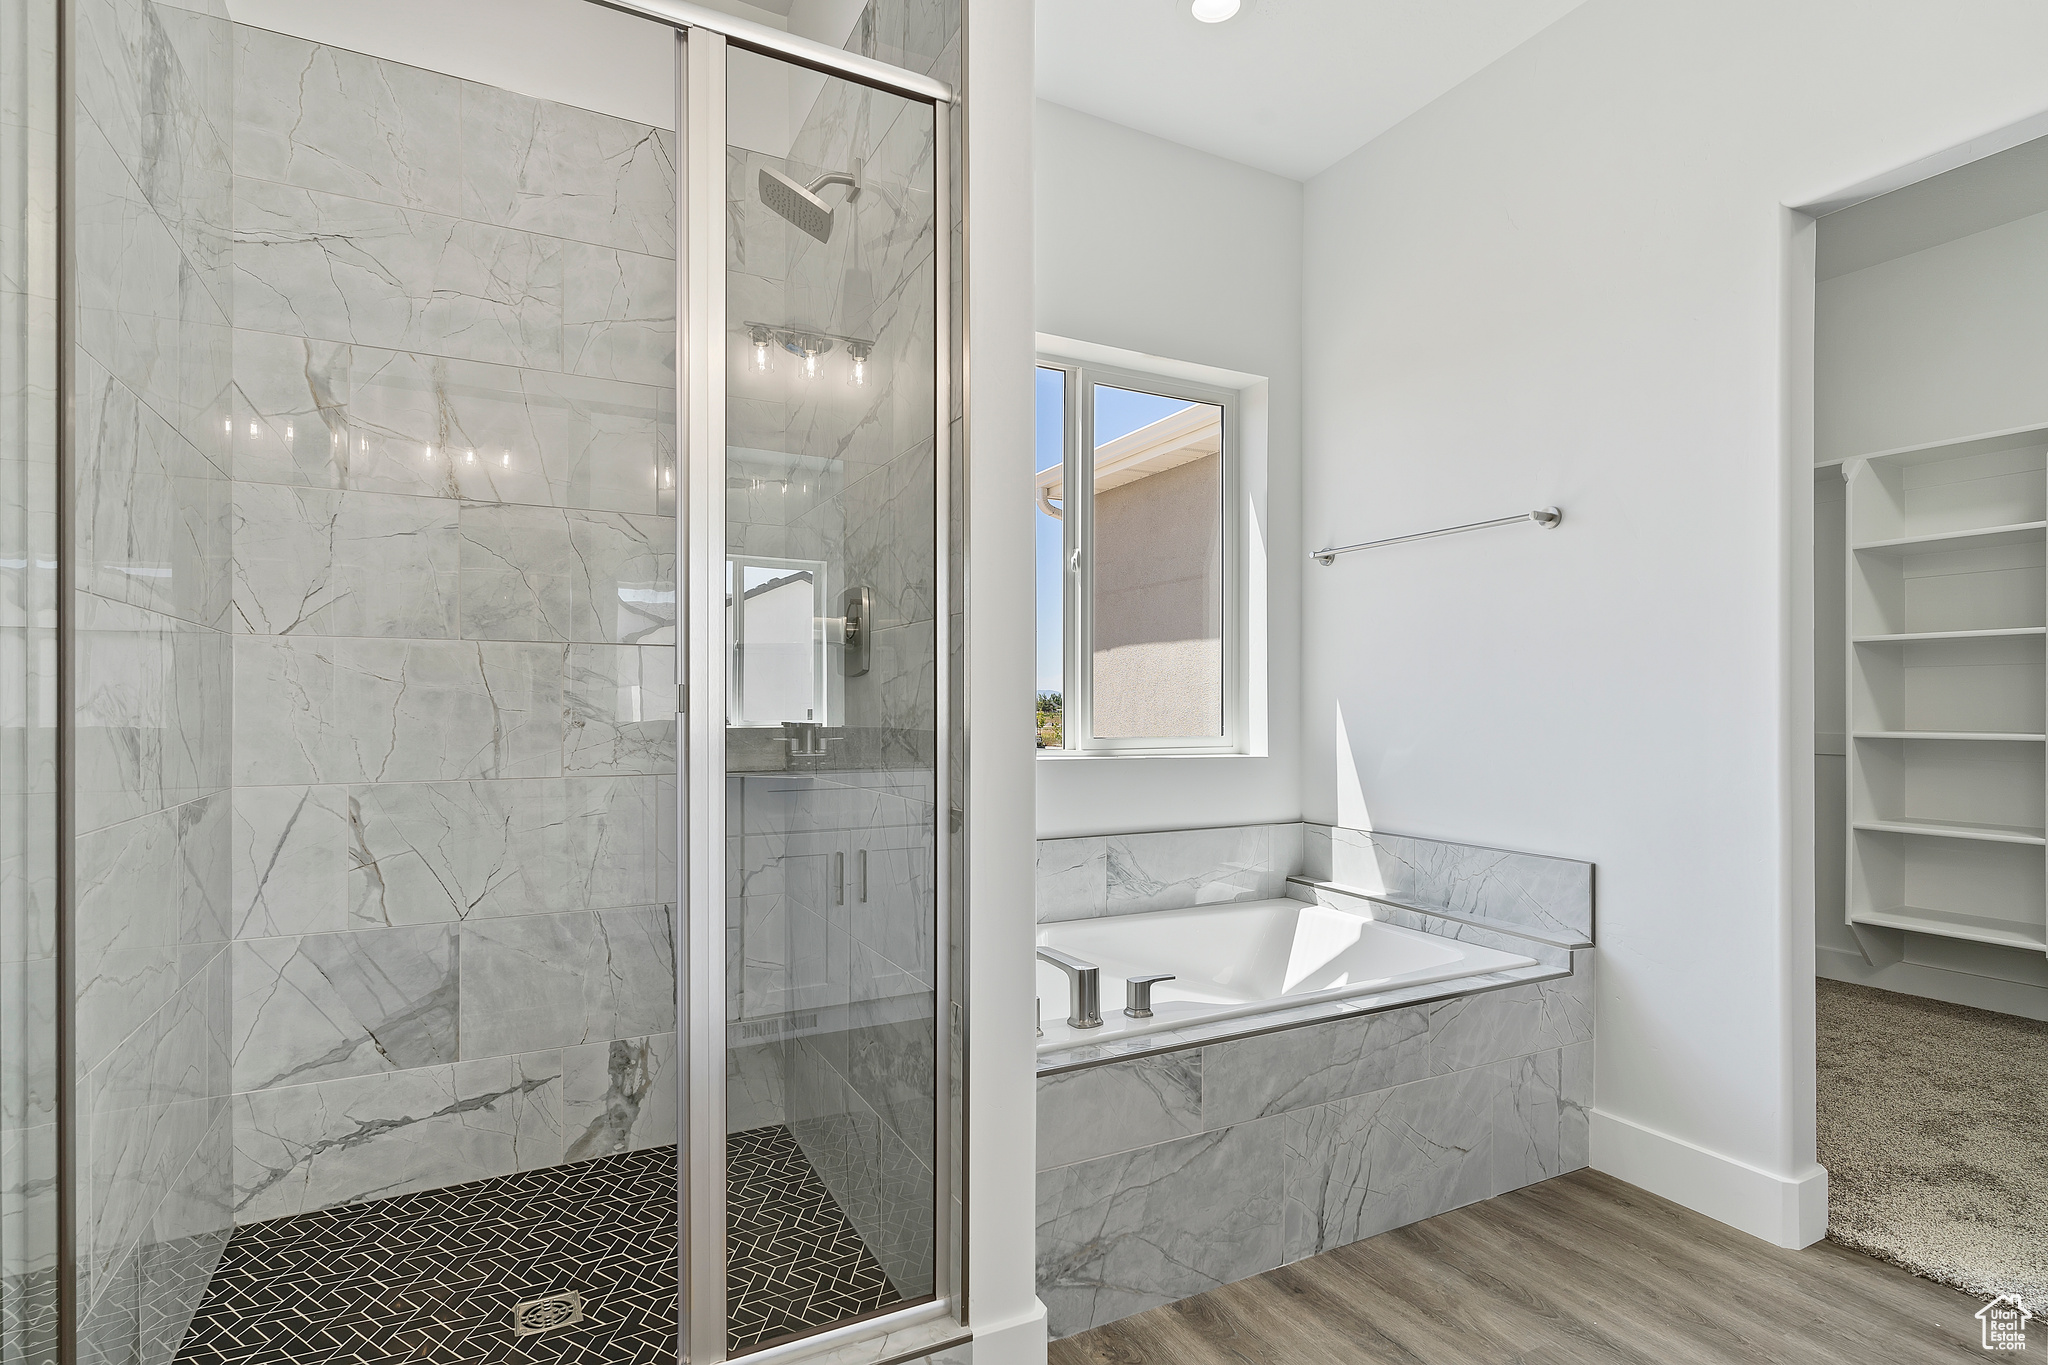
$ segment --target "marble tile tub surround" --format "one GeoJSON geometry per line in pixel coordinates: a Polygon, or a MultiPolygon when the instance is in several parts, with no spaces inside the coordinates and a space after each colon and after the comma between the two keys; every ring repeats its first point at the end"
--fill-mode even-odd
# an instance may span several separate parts
{"type": "Polygon", "coordinates": [[[1401,905],[1438,912],[1572,948],[1592,943],[1595,868],[1591,862],[1397,834],[1305,823],[1299,874],[1401,905]]]}
{"type": "Polygon", "coordinates": [[[1304,826],[1297,822],[1037,840],[1036,851],[1036,919],[1041,923],[1285,896],[1287,879],[1302,869],[1304,826]]]}
{"type": "Polygon", "coordinates": [[[1581,950],[1569,976],[1044,1076],[1039,1080],[1038,1285],[1053,1336],[1065,1336],[1587,1165],[1587,1113],[1593,1098],[1593,1005],[1590,950],[1581,950]]]}
{"type": "Polygon", "coordinates": [[[672,868],[674,557],[662,474],[672,466],[674,138],[669,132],[246,26],[235,26],[232,468],[234,763],[230,818],[234,1211],[244,1223],[675,1142],[675,948],[665,869],[672,868]]]}
{"type": "Polygon", "coordinates": [[[1399,905],[1471,921],[1569,948],[1592,942],[1593,864],[1582,861],[1388,833],[1293,821],[1289,823],[1048,839],[1037,841],[1036,913],[1038,923],[1280,897],[1290,877],[1328,884],[1399,905]]]}
{"type": "MultiPolygon", "coordinates": [[[[228,263],[232,133],[231,28],[218,1],[78,0],[70,9],[72,67],[69,174],[76,207],[73,384],[77,460],[73,471],[75,752],[73,759],[76,997],[10,1003],[7,1028],[54,1021],[60,1007],[77,1019],[79,1359],[159,1365],[173,1353],[230,1231],[228,834],[230,707],[227,406],[232,292],[228,263]]],[[[6,1094],[7,1128],[45,1109],[53,1076],[6,1094]]],[[[56,1186],[41,1149],[8,1133],[7,1167],[56,1186]]],[[[55,945],[15,941],[10,923],[8,963],[32,961],[55,945]]]]}

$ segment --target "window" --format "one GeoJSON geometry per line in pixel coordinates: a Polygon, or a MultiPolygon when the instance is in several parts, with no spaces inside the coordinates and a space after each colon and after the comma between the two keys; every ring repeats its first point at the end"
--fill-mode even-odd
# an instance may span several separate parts
{"type": "Polygon", "coordinates": [[[1240,531],[1234,523],[1234,393],[1164,378],[1047,359],[1038,367],[1036,488],[1038,737],[1040,749],[1068,752],[1232,751],[1239,747],[1241,666],[1236,605],[1240,531]]]}

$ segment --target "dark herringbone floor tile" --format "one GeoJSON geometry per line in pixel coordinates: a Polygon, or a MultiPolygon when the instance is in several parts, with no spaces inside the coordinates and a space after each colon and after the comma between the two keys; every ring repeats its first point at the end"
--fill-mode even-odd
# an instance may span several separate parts
{"type": "MultiPolygon", "coordinates": [[[[177,1365],[559,1365],[646,1365],[674,1359],[676,1347],[676,1151],[669,1146],[247,1225],[231,1238],[177,1357],[177,1365]],[[538,1336],[514,1337],[511,1308],[518,1302],[566,1290],[582,1295],[583,1320],[538,1336]]],[[[736,1350],[898,1303],[900,1297],[787,1130],[775,1125],[728,1138],[728,1290],[730,1347],[736,1350]]]]}

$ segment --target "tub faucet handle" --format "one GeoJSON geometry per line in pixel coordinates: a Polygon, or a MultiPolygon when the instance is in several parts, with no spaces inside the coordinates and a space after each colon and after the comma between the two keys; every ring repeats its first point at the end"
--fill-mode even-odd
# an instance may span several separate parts
{"type": "Polygon", "coordinates": [[[1124,1010],[1125,1015],[1132,1018],[1153,1018],[1151,1006],[1152,987],[1159,982],[1176,979],[1175,974],[1162,973],[1126,978],[1126,1004],[1124,1010]]]}
{"type": "Polygon", "coordinates": [[[1102,1026],[1099,998],[1099,966],[1047,945],[1036,948],[1036,957],[1057,966],[1068,976],[1070,988],[1070,1013],[1066,1023],[1073,1029],[1094,1029],[1102,1026]]]}

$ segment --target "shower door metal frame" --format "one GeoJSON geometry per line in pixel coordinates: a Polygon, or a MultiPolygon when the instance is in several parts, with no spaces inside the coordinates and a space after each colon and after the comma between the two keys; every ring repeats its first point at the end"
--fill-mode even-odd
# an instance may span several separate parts
{"type": "Polygon", "coordinates": [[[966,1326],[965,1298],[954,1278],[954,1197],[966,1204],[954,1170],[952,1098],[963,1079],[954,1075],[950,905],[951,721],[950,555],[952,360],[951,88],[934,79],[689,6],[655,0],[593,0],[612,8],[670,22],[677,31],[678,175],[676,560],[677,564],[678,910],[679,1135],[679,1359],[694,1365],[726,1361],[726,851],[725,492],[727,363],[726,262],[727,62],[732,49],[747,51],[887,92],[930,107],[934,134],[934,575],[935,589],[934,916],[934,1289],[930,1301],[741,1353],[764,1364],[811,1356],[841,1345],[942,1322],[966,1326]]]}
{"type": "Polygon", "coordinates": [[[723,362],[725,237],[726,35],[701,30],[677,32],[677,203],[676,476],[677,701],[678,905],[679,1152],[679,1358],[694,1365],[726,1359],[727,1326],[725,1270],[726,1000],[725,845],[726,673],[716,648],[724,614],[724,577],[698,563],[724,544],[725,367],[723,362]]]}

